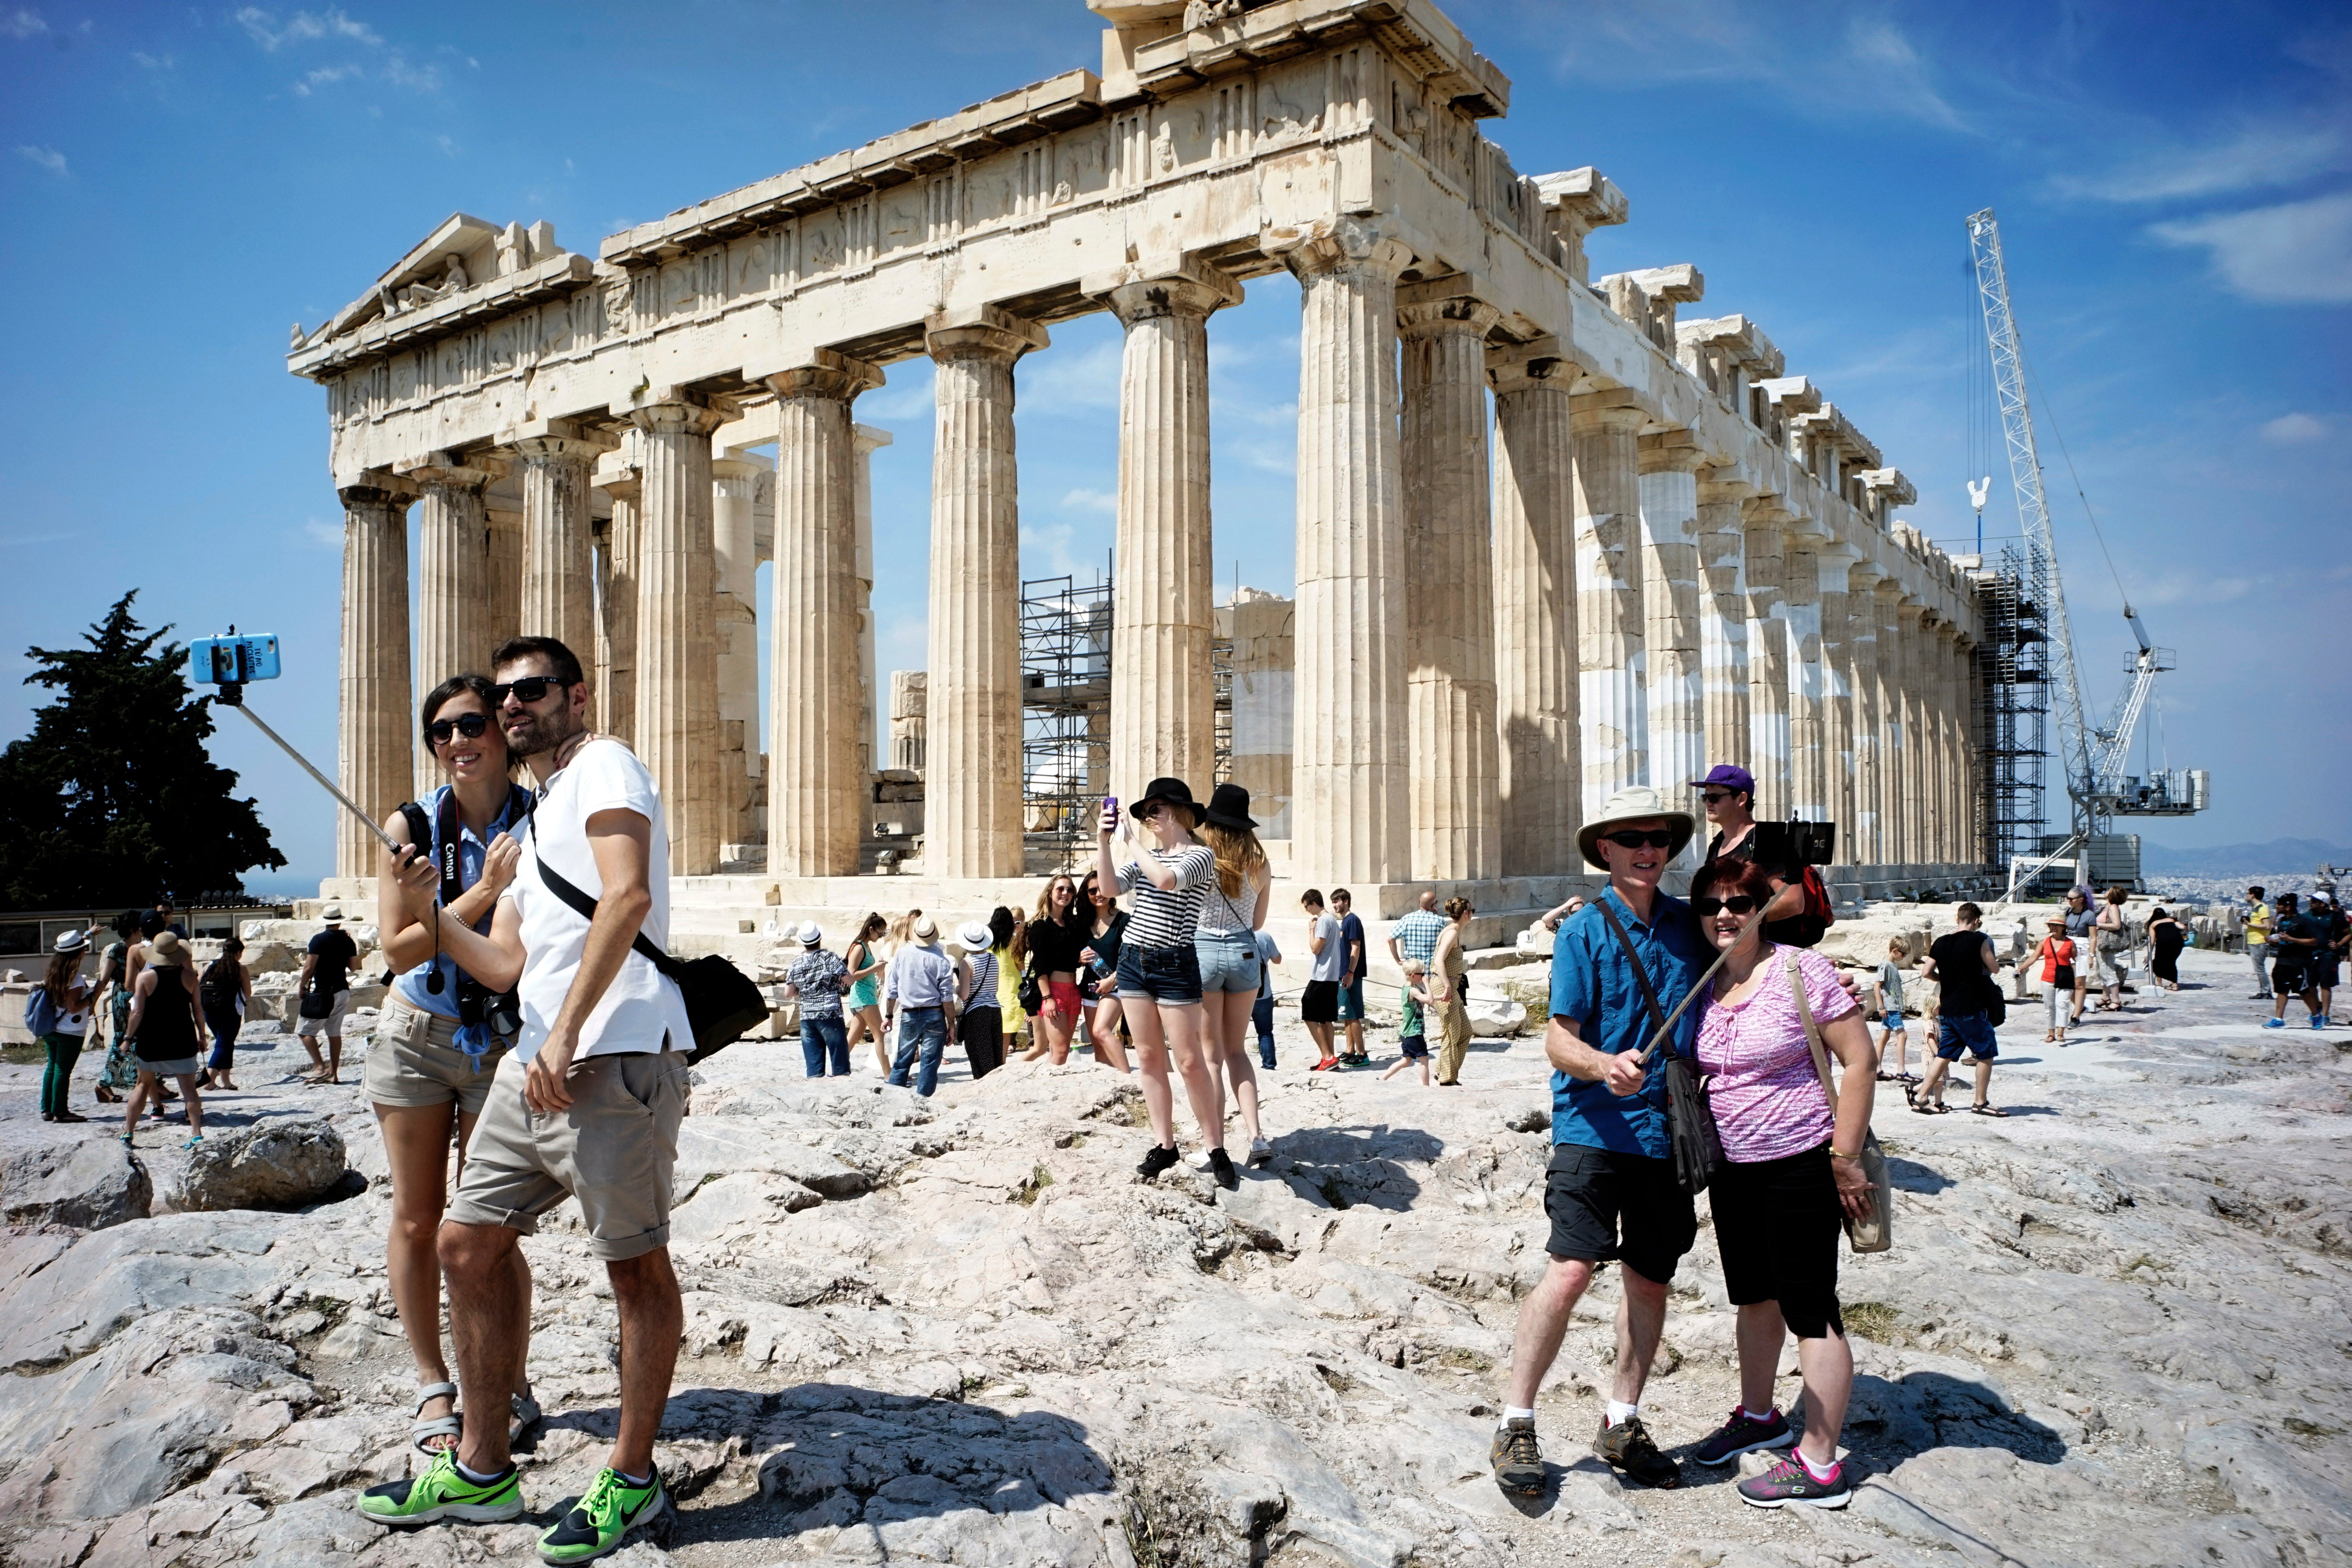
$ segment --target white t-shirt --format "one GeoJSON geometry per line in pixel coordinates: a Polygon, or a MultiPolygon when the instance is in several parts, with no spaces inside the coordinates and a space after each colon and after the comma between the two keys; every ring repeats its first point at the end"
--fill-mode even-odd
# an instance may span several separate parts
{"type": "MultiPolygon", "coordinates": [[[[625,808],[650,823],[648,888],[652,903],[640,930],[648,942],[667,950],[669,846],[662,805],[649,772],[624,743],[600,737],[585,744],[548,786],[521,837],[522,854],[514,880],[501,896],[517,906],[526,960],[519,989],[524,1022],[513,1055],[526,1063],[546,1039],[581,963],[590,922],[548,888],[539,871],[541,858],[592,900],[602,898],[602,881],[584,830],[587,819],[599,812],[625,808]]],[[[644,955],[631,950],[582,1029],[576,1057],[664,1050],[691,1051],[694,1042],[682,994],[644,955]]]]}
{"type": "Polygon", "coordinates": [[[1315,933],[1324,943],[1314,958],[1309,976],[1313,981],[1337,983],[1345,971],[1347,956],[1343,942],[1341,921],[1328,912],[1318,918],[1315,926],[1315,933]]]}

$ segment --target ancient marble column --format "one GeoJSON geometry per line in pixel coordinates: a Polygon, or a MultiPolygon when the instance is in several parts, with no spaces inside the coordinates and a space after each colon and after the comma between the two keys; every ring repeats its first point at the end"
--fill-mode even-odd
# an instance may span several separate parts
{"type": "Polygon", "coordinates": [[[1579,727],[1571,422],[1572,363],[1549,344],[1549,352],[1488,351],[1495,401],[1493,542],[1499,805],[1506,874],[1534,876],[1577,874],[1583,869],[1573,841],[1581,821],[1582,781],[1579,727]]]}
{"type": "Polygon", "coordinates": [[[1650,784],[1647,735],[1647,669],[1640,536],[1638,431],[1647,416],[1642,409],[1612,400],[1622,394],[1578,395],[1571,424],[1575,507],[1580,718],[1584,817],[1598,816],[1610,794],[1633,784],[1650,784]]]}
{"type": "Polygon", "coordinates": [[[723,456],[714,443],[712,502],[715,646],[717,665],[718,773],[723,843],[741,845],[765,840],[767,815],[756,806],[764,767],[761,743],[756,572],[760,555],[755,513],[760,485],[769,478],[769,466],[765,458],[723,456]]]}
{"type": "Polygon", "coordinates": [[[1401,471],[1395,283],[1412,253],[1366,221],[1345,217],[1307,232],[1281,258],[1301,282],[1302,303],[1297,486],[1296,614],[1291,877],[1314,883],[1375,883],[1404,878],[1409,856],[1403,514],[1401,471]]]}
{"type": "Polygon", "coordinates": [[[1014,440],[1014,362],[1024,353],[1047,346],[1045,329],[991,307],[930,319],[925,345],[937,365],[929,600],[929,662],[925,873],[936,877],[1013,877],[1023,871],[1018,507],[1014,440]]]}
{"type": "Polygon", "coordinates": [[[651,773],[667,816],[673,875],[709,875],[718,868],[723,829],[718,773],[716,605],[714,595],[710,433],[721,422],[722,415],[683,395],[635,409],[630,416],[639,433],[642,495],[638,558],[635,748],[651,773]]]}
{"type": "Polygon", "coordinates": [[[1923,603],[1906,602],[1899,607],[1904,733],[1899,806],[1905,862],[1917,864],[1931,860],[1932,815],[1926,789],[1932,773],[1931,761],[1933,739],[1927,725],[1923,689],[1927,672],[1926,620],[1929,613],[1923,603]]]}
{"type": "Polygon", "coordinates": [[[1874,589],[1881,575],[1873,563],[1860,562],[1849,565],[1847,668],[1852,692],[1853,768],[1852,825],[1846,835],[1853,847],[1853,862],[1866,865],[1881,863],[1885,858],[1879,845],[1880,714],[1877,673],[1877,614],[1874,589]]]}
{"type": "Polygon", "coordinates": [[[856,875],[868,814],[870,779],[858,760],[860,715],[856,487],[858,454],[850,409],[856,395],[883,383],[878,368],[821,349],[813,362],[768,379],[779,407],[770,664],[770,727],[774,764],[768,780],[768,874],[780,878],[856,875]]]}
{"type": "Polygon", "coordinates": [[[641,498],[640,468],[632,466],[622,468],[601,484],[611,500],[611,515],[605,536],[605,560],[599,609],[600,670],[598,705],[600,731],[634,746],[635,709],[636,619],[641,498]]]}
{"type": "MultiPolygon", "coordinates": [[[[1648,731],[1652,782],[1669,801],[1685,805],[1697,797],[1688,785],[1704,777],[1711,761],[1706,753],[1701,643],[1701,555],[1697,539],[1697,479],[1702,458],[1686,431],[1641,437],[1639,493],[1643,550],[1648,731]]],[[[1677,870],[1696,870],[1705,845],[1696,837],[1675,863],[1677,870]]]]}
{"type": "MultiPolygon", "coordinates": [[[[419,554],[415,685],[421,695],[454,674],[489,669],[488,522],[481,490],[494,477],[490,470],[453,461],[409,468],[404,476],[422,488],[417,508],[419,554]]],[[[428,747],[420,744],[416,753],[412,798],[421,801],[446,778],[428,747]]]]}
{"type": "Polygon", "coordinates": [[[1465,295],[1421,296],[1419,290],[1400,310],[1402,374],[1402,469],[1404,506],[1410,874],[1414,879],[1479,880],[1498,877],[1502,868],[1492,552],[1486,433],[1485,337],[1502,315],[1494,306],[1465,295]]]}
{"type": "MultiPolygon", "coordinates": [[[[346,487],[340,491],[345,512],[339,685],[338,775],[342,790],[379,821],[410,795],[414,780],[415,730],[411,697],[406,510],[411,492],[383,484],[346,487]]],[[[338,877],[373,877],[378,870],[380,845],[365,826],[341,810],[335,812],[338,877]]]]}
{"type": "Polygon", "coordinates": [[[1790,756],[1789,648],[1786,624],[1780,613],[1785,586],[1785,523],[1791,516],[1774,496],[1749,500],[1744,508],[1750,724],[1747,765],[1757,783],[1755,815],[1759,817],[1786,817],[1790,799],[1789,773],[1790,756]]]}
{"type": "Polygon", "coordinates": [[[594,632],[589,490],[590,468],[609,440],[591,439],[578,433],[559,430],[525,436],[511,445],[518,460],[523,506],[520,623],[528,635],[556,637],[578,654],[593,647],[594,632]]]}
{"type": "Polygon", "coordinates": [[[522,516],[520,512],[485,506],[488,570],[487,644],[492,648],[522,632],[520,600],[524,533],[522,516]]]}
{"type": "Polygon", "coordinates": [[[1801,518],[1787,531],[1784,548],[1784,584],[1780,614],[1788,647],[1790,688],[1790,798],[1792,816],[1816,822],[1826,816],[1827,763],[1822,704],[1819,553],[1822,540],[1818,522],[1801,518]]]}
{"type": "Polygon", "coordinates": [[[1888,865],[1903,863],[1908,854],[1903,818],[1905,734],[1903,696],[1902,586],[1891,576],[1879,582],[1874,591],[1878,623],[1877,677],[1881,752],[1877,784],[1877,817],[1880,862],[1888,865]]]}
{"type": "Polygon", "coordinates": [[[1855,864],[1852,837],[1855,807],[1853,784],[1854,769],[1853,705],[1849,653],[1848,573],[1857,552],[1849,545],[1832,539],[1818,551],[1822,736],[1826,762],[1823,805],[1826,817],[1837,825],[1836,864],[1855,864]]]}
{"type": "Polygon", "coordinates": [[[879,770],[876,758],[881,755],[877,720],[882,699],[872,600],[875,574],[872,532],[871,455],[876,449],[894,444],[891,431],[857,424],[852,429],[855,472],[855,604],[858,630],[858,668],[859,688],[857,771],[863,777],[879,770]]]}
{"type": "Polygon", "coordinates": [[[1131,802],[1155,776],[1181,777],[1202,800],[1211,787],[1214,752],[1214,696],[1211,653],[1213,612],[1207,318],[1215,310],[1237,301],[1241,291],[1222,275],[1206,268],[1123,283],[1108,293],[1108,303],[1123,327],[1108,749],[1108,792],[1131,802]]]}
{"type": "Polygon", "coordinates": [[[1697,544],[1702,581],[1699,605],[1702,722],[1705,755],[1709,765],[1721,762],[1745,763],[1750,753],[1748,645],[1745,541],[1740,503],[1753,488],[1732,477],[1729,469],[1700,470],[1697,480],[1697,544]]]}

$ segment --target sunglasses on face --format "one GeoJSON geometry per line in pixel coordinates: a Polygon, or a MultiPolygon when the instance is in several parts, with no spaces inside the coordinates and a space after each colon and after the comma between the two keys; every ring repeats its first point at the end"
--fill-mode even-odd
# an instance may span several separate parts
{"type": "Polygon", "coordinates": [[[1625,848],[1653,847],[1666,848],[1672,845],[1675,837],[1671,830],[1654,830],[1644,831],[1627,830],[1602,835],[1609,841],[1625,848]]]}
{"type": "Polygon", "coordinates": [[[448,743],[455,733],[469,739],[478,739],[486,733],[488,726],[488,717],[480,713],[466,713],[452,719],[436,719],[425,728],[432,744],[437,746],[448,743]]]}
{"type": "Polygon", "coordinates": [[[493,705],[502,705],[510,693],[520,705],[530,706],[543,700],[551,689],[567,688],[572,682],[546,677],[521,678],[512,682],[493,684],[489,689],[493,705]]]}
{"type": "Polygon", "coordinates": [[[1156,803],[1145,803],[1137,809],[1138,819],[1148,823],[1156,820],[1162,813],[1164,808],[1156,803]]]}
{"type": "Polygon", "coordinates": [[[1701,798],[1705,804],[1709,806],[1721,803],[1733,797],[1733,792],[1724,791],[1704,792],[1701,798]]]}
{"type": "Polygon", "coordinates": [[[1703,896],[1693,900],[1692,909],[1701,918],[1710,917],[1720,911],[1727,911],[1736,916],[1745,916],[1753,912],[1759,906],[1758,900],[1747,895],[1737,895],[1728,899],[1703,896]]]}

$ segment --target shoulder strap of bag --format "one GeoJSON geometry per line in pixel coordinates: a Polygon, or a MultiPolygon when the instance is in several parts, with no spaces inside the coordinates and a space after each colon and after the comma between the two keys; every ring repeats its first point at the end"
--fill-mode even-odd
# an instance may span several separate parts
{"type": "Polygon", "coordinates": [[[1827,1054],[1818,1025],[1813,1016],[1795,951],[1788,950],[1784,959],[1786,975],[1805,1028],[1810,1053],[1822,1089],[1833,1114],[1836,1110],[1837,1098],[1827,1054]]]}
{"type": "MultiPolygon", "coordinates": [[[[530,814],[529,828],[533,843],[534,859],[543,884],[562,901],[593,923],[599,902],[551,868],[536,845],[535,810],[530,814]]],[[[649,961],[663,975],[674,977],[679,963],[649,941],[641,931],[633,938],[632,950],[649,961]]]]}
{"type": "Polygon", "coordinates": [[[1652,983],[1627,931],[1610,907],[1606,897],[1592,900],[1593,907],[1598,907],[1623,948],[1649,1014],[1652,1024],[1660,1037],[1664,1037],[1669,1023],[1652,983]]]}

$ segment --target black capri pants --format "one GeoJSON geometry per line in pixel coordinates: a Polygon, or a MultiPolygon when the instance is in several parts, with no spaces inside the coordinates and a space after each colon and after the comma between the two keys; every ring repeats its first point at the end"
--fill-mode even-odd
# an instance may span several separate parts
{"type": "Polygon", "coordinates": [[[1777,1160],[1728,1163],[1709,1187],[1714,1229],[1730,1301],[1738,1306],[1777,1301],[1788,1329],[1800,1339],[1824,1338],[1832,1328],[1842,1338],[1845,1332],[1835,1287],[1843,1217],[1831,1167],[1829,1142],[1777,1160]]]}

